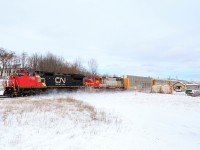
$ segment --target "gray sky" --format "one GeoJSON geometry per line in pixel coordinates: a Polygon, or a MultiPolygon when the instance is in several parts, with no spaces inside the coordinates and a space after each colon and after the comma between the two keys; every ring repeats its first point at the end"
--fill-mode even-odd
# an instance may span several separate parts
{"type": "Polygon", "coordinates": [[[124,75],[129,74],[165,78],[169,77],[200,81],[200,0],[118,0],[40,0],[0,0],[0,47],[20,53],[24,51],[30,53],[36,52],[41,53],[51,52],[59,56],[63,56],[67,61],[72,61],[77,58],[81,58],[86,67],[89,58],[95,58],[99,65],[98,71],[101,73],[124,75]]]}

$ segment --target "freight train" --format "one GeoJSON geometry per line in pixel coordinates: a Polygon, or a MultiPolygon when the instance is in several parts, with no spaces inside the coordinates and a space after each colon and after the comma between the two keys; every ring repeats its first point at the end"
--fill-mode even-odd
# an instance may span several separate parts
{"type": "MultiPolygon", "coordinates": [[[[30,74],[27,70],[23,69],[19,69],[15,74],[11,75],[10,75],[8,80],[4,82],[4,96],[13,97],[32,95],[38,94],[46,91],[50,89],[59,89],[57,90],[66,89],[70,90],[84,88],[107,89],[121,89],[132,90],[149,91],[153,92],[156,90],[152,90],[155,85],[159,85],[161,84],[159,80],[156,80],[149,77],[128,76],[118,77],[99,76],[95,75],[89,75],[85,76],[81,74],[62,74],[46,72],[36,71],[30,74]]],[[[168,84],[169,88],[164,87],[166,88],[165,93],[171,93],[170,86],[168,84]]],[[[166,81],[166,84],[170,82],[166,81]]],[[[163,80],[162,83],[163,85],[163,80]]]]}

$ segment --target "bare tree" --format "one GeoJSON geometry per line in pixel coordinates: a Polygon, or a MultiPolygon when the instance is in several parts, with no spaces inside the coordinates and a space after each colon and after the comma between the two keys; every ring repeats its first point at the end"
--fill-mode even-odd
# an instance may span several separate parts
{"type": "Polygon", "coordinates": [[[97,61],[93,58],[89,60],[88,63],[89,70],[91,74],[97,74],[98,65],[97,61]]]}
{"type": "Polygon", "coordinates": [[[15,68],[20,68],[21,65],[20,60],[20,56],[16,55],[15,55],[12,60],[12,66],[11,64],[12,68],[17,69],[15,68]]]}
{"type": "Polygon", "coordinates": [[[48,53],[43,59],[43,64],[45,64],[44,69],[44,71],[57,72],[63,73],[62,72],[62,68],[64,65],[64,59],[61,57],[59,57],[51,53],[48,53]]]}
{"type": "Polygon", "coordinates": [[[39,60],[41,56],[40,56],[36,53],[34,54],[26,59],[29,59],[27,60],[28,66],[28,68],[35,70],[38,70],[39,68],[38,69],[39,65],[39,60]]]}
{"type": "Polygon", "coordinates": [[[25,68],[26,66],[28,56],[26,52],[22,52],[21,57],[21,64],[22,66],[20,67],[25,68]]]}
{"type": "Polygon", "coordinates": [[[9,52],[3,48],[0,48],[0,63],[2,67],[1,72],[1,77],[5,68],[6,69],[11,60],[14,58],[15,54],[14,52],[9,52]]]}
{"type": "Polygon", "coordinates": [[[30,69],[49,72],[54,72],[61,73],[63,72],[63,68],[65,67],[64,59],[61,57],[59,57],[51,53],[47,53],[44,57],[44,55],[33,54],[30,58],[29,56],[28,63],[28,65],[30,69]]]}
{"type": "Polygon", "coordinates": [[[85,74],[85,72],[87,72],[85,68],[83,67],[82,62],[80,58],[78,58],[72,63],[70,63],[64,60],[64,58],[62,57],[57,56],[51,53],[47,53],[46,55],[42,55],[34,54],[32,56],[28,57],[28,65],[29,69],[35,70],[48,72],[61,73],[81,73],[85,74]]]}
{"type": "Polygon", "coordinates": [[[74,62],[73,64],[72,62],[70,69],[71,69],[70,73],[83,73],[85,69],[82,64],[82,62],[80,58],[77,58],[74,62]]]}

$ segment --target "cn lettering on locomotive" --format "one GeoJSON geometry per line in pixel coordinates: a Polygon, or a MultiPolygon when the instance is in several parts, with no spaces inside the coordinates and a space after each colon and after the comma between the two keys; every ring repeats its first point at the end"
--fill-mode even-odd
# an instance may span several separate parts
{"type": "Polygon", "coordinates": [[[55,85],[63,85],[61,84],[65,85],[66,81],[66,78],[60,77],[55,77],[55,85]]]}

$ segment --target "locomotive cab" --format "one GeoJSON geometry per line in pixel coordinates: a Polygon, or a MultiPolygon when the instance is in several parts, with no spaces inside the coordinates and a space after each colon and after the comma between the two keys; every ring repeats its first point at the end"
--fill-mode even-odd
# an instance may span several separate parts
{"type": "Polygon", "coordinates": [[[22,76],[27,75],[28,77],[29,74],[27,70],[23,69],[18,69],[20,70],[17,70],[16,76],[22,76]]]}

